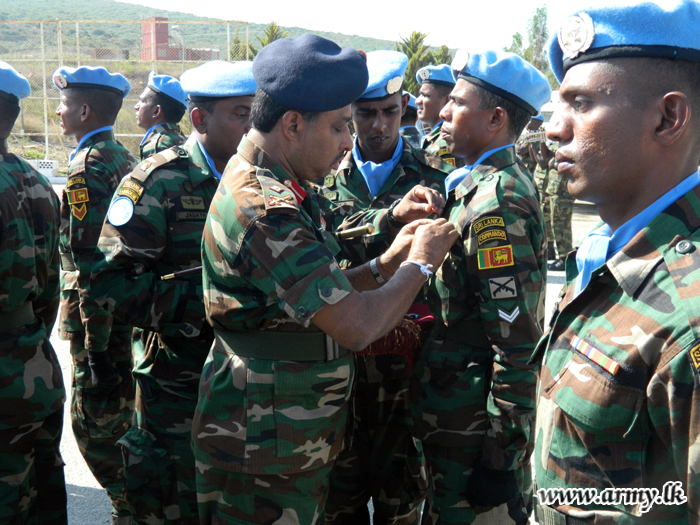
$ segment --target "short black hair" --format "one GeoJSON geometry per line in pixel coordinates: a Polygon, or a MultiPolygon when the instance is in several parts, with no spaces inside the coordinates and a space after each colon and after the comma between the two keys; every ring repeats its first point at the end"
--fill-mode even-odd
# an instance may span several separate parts
{"type": "Polygon", "coordinates": [[[502,108],[506,113],[509,119],[508,126],[508,130],[511,137],[514,140],[520,136],[522,132],[529,123],[533,115],[529,111],[515,103],[480,86],[472,84],[480,99],[479,110],[489,110],[498,107],[502,108]]]}
{"type": "Polygon", "coordinates": [[[440,98],[448,96],[451,93],[455,86],[454,84],[439,83],[433,82],[424,82],[424,84],[429,84],[433,86],[437,93],[440,98]]]}
{"type": "Polygon", "coordinates": [[[156,92],[149,87],[149,97],[153,102],[154,105],[158,105],[161,109],[166,122],[175,123],[175,124],[179,123],[187,110],[184,106],[176,102],[172,99],[160,93],[156,92]]]}
{"type": "MultiPolygon", "coordinates": [[[[250,118],[252,127],[263,133],[270,133],[275,126],[285,113],[294,109],[276,101],[259,88],[257,88],[251,108],[251,114],[250,118]]],[[[305,121],[312,123],[318,119],[321,113],[307,111],[295,110],[301,114],[305,121]]]]}
{"type": "Polygon", "coordinates": [[[9,136],[20,112],[20,108],[19,104],[0,97],[0,140],[4,139],[3,135],[9,136]]]}
{"type": "Polygon", "coordinates": [[[70,88],[65,90],[69,92],[69,96],[73,96],[79,103],[88,105],[99,121],[105,125],[113,125],[116,121],[117,117],[122,106],[123,99],[121,95],[105,90],[79,87],[81,88],[70,88]]]}
{"type": "Polygon", "coordinates": [[[413,108],[414,107],[407,106],[404,114],[401,119],[401,125],[415,125],[417,118],[417,109],[413,108]],[[409,123],[411,124],[404,124],[404,122],[409,123]]]}

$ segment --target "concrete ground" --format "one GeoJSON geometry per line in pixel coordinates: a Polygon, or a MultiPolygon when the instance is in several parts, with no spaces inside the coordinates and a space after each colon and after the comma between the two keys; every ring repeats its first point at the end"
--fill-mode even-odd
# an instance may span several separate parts
{"type": "MultiPolygon", "coordinates": [[[[79,452],[71,429],[69,407],[67,402],[65,411],[64,428],[61,450],[66,466],[65,470],[68,498],[69,525],[99,525],[111,523],[110,516],[111,506],[105,492],[96,481],[79,452]]],[[[577,202],[574,210],[573,227],[574,245],[578,244],[587,233],[592,230],[599,220],[594,207],[589,204],[577,202]]],[[[51,340],[60,362],[67,391],[70,387],[71,375],[70,355],[68,343],[59,339],[54,333],[51,340]]],[[[548,278],[546,304],[547,322],[550,316],[559,292],[564,282],[564,272],[550,272],[548,278]]],[[[58,192],[63,188],[56,187],[58,192]]]]}

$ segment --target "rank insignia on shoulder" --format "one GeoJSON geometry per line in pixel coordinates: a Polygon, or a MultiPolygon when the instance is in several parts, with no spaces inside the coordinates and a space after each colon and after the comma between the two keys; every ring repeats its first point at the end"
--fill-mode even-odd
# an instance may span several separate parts
{"type": "Polygon", "coordinates": [[[478,269],[481,270],[505,267],[514,265],[514,261],[512,249],[512,245],[508,245],[504,246],[484,249],[479,249],[477,253],[478,257],[478,269]]]}
{"type": "Polygon", "coordinates": [[[82,189],[70,190],[66,190],[66,194],[67,198],[69,204],[74,205],[82,203],[89,202],[88,191],[86,187],[82,189]]]}
{"type": "Polygon", "coordinates": [[[271,184],[270,189],[278,193],[283,193],[285,190],[281,186],[277,185],[272,185],[271,184]]]}
{"type": "Polygon", "coordinates": [[[338,192],[336,191],[332,191],[334,192],[329,192],[322,195],[327,199],[333,201],[337,200],[338,196],[338,192]]]}
{"type": "Polygon", "coordinates": [[[505,277],[489,279],[489,285],[491,298],[495,300],[502,299],[510,299],[517,298],[517,288],[515,282],[515,277],[509,276],[510,277],[505,277]]]}
{"type": "Polygon", "coordinates": [[[85,178],[81,177],[71,177],[73,178],[69,178],[66,184],[66,188],[69,188],[77,184],[81,184],[85,185],[87,183],[86,182],[85,178]]]}
{"type": "Polygon", "coordinates": [[[478,234],[485,229],[498,227],[505,228],[504,218],[497,216],[487,216],[475,221],[472,227],[475,234],[479,235],[478,234]]]}
{"type": "Polygon", "coordinates": [[[324,179],[324,185],[328,188],[332,188],[335,184],[335,178],[334,176],[329,174],[324,179]]]}
{"type": "Polygon", "coordinates": [[[513,310],[509,311],[499,308],[498,310],[499,318],[511,325],[520,314],[519,306],[516,306],[513,310]]]}
{"type": "Polygon", "coordinates": [[[140,169],[145,172],[151,167],[152,163],[150,162],[145,162],[144,164],[140,166],[140,169]]]}
{"type": "Polygon", "coordinates": [[[273,195],[269,195],[268,205],[269,207],[288,205],[295,206],[294,198],[290,194],[278,197],[273,195]]]}
{"type": "Polygon", "coordinates": [[[82,221],[86,215],[87,211],[87,208],[85,203],[79,205],[72,205],[71,207],[72,215],[76,217],[78,220],[82,221]]]}
{"type": "Polygon", "coordinates": [[[696,373],[700,373],[700,344],[696,344],[695,346],[690,349],[689,354],[690,359],[696,373]]]}
{"type": "Polygon", "coordinates": [[[571,346],[583,355],[607,371],[612,375],[615,375],[619,369],[620,365],[615,361],[604,354],[599,350],[595,348],[577,336],[574,336],[571,341],[571,346]]]}

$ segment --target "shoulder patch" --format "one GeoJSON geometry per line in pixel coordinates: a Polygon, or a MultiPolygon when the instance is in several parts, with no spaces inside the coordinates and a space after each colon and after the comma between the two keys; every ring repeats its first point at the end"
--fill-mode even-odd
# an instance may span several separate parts
{"type": "Polygon", "coordinates": [[[76,176],[73,177],[68,179],[67,183],[66,184],[66,188],[69,188],[75,185],[79,184],[86,185],[86,181],[84,177],[76,176]]]}
{"type": "Polygon", "coordinates": [[[505,224],[503,218],[499,216],[486,216],[474,222],[472,227],[474,233],[478,235],[480,233],[484,230],[492,228],[501,228],[505,229],[505,224]]]}
{"type": "Polygon", "coordinates": [[[132,172],[130,175],[131,178],[141,182],[145,182],[151,173],[155,170],[180,158],[187,158],[188,156],[187,152],[182,147],[173,147],[154,154],[140,163],[132,172]]]}
{"type": "Polygon", "coordinates": [[[505,267],[514,265],[514,259],[511,245],[507,245],[493,248],[479,249],[477,253],[478,257],[478,269],[481,270],[505,267]]]}
{"type": "Polygon", "coordinates": [[[264,204],[267,211],[276,210],[288,212],[292,211],[297,212],[299,208],[298,200],[293,191],[289,188],[279,183],[268,170],[261,169],[257,169],[256,176],[261,186],[263,195],[264,204]]]}
{"type": "Polygon", "coordinates": [[[118,196],[123,196],[129,199],[134,204],[136,204],[142,195],[144,190],[143,186],[138,182],[131,179],[127,179],[122,182],[121,186],[118,191],[118,196]]]}
{"type": "Polygon", "coordinates": [[[700,344],[696,344],[696,345],[692,347],[689,351],[689,357],[692,365],[696,373],[700,373],[700,344]]]}

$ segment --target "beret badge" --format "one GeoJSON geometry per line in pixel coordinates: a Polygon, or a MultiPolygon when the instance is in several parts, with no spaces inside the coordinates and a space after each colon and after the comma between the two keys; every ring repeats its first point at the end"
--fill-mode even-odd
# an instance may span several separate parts
{"type": "Polygon", "coordinates": [[[68,85],[68,83],[64,75],[62,74],[58,74],[54,76],[54,80],[58,86],[60,86],[61,89],[65,89],[68,85]]]}
{"type": "Polygon", "coordinates": [[[595,33],[593,22],[590,16],[582,12],[565,20],[558,32],[558,41],[564,55],[569,59],[574,59],[580,54],[588,50],[592,44],[594,39],[595,33]]]}
{"type": "Polygon", "coordinates": [[[430,77],[430,72],[426,69],[422,69],[419,73],[421,79],[424,80],[428,80],[430,77]]]}
{"type": "Polygon", "coordinates": [[[455,71],[460,72],[464,70],[469,60],[470,56],[469,52],[459,49],[455,54],[451,64],[451,68],[455,71]]]}
{"type": "Polygon", "coordinates": [[[396,93],[400,89],[403,82],[403,76],[397,76],[388,81],[386,86],[386,90],[388,94],[392,94],[396,93]]]}

